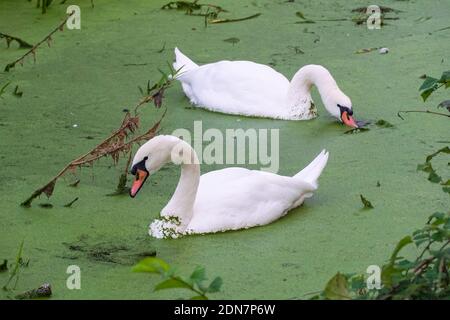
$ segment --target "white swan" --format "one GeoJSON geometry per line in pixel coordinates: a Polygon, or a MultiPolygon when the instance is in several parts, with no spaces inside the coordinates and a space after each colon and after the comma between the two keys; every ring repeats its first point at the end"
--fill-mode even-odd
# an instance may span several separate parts
{"type": "Polygon", "coordinates": [[[181,176],[173,196],[161,212],[161,218],[154,220],[149,226],[149,234],[156,238],[176,237],[187,234],[198,234],[246,228],[268,224],[282,217],[290,210],[301,205],[305,198],[311,197],[313,192],[318,188],[317,180],[328,161],[328,153],[324,150],[304,169],[292,177],[282,176],[272,173],[235,167],[209,172],[200,176],[200,167],[196,153],[188,143],[176,137],[168,135],[161,135],[153,138],[140,147],[134,156],[131,172],[136,178],[130,191],[130,196],[135,197],[148,177],[157,171],[165,164],[171,161],[182,166],[181,176]]]}
{"type": "Polygon", "coordinates": [[[180,74],[176,77],[181,83],[186,95],[194,105],[213,111],[225,113],[290,120],[307,120],[317,117],[317,112],[310,93],[313,84],[317,87],[324,105],[329,113],[350,127],[358,127],[352,116],[353,112],[351,100],[339,88],[328,70],[321,65],[307,65],[301,68],[294,76],[291,83],[285,76],[268,66],[248,61],[222,61],[198,66],[175,47],[175,54],[176,60],[173,66],[176,70],[180,70],[180,74]]]}

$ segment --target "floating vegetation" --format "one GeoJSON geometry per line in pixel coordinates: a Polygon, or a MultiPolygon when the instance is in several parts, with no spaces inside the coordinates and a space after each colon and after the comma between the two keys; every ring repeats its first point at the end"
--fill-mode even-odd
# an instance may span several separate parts
{"type": "Polygon", "coordinates": [[[64,205],[64,207],[68,208],[72,207],[73,204],[79,200],[79,199],[77,196],[75,199],[64,205]]]}
{"type": "Polygon", "coordinates": [[[75,188],[79,185],[80,181],[80,179],[76,179],[76,181],[68,185],[71,187],[74,187],[75,188]]]}
{"type": "Polygon", "coordinates": [[[47,43],[50,48],[51,45],[52,37],[57,31],[61,31],[62,32],[67,21],[73,14],[73,11],[72,13],[67,15],[65,19],[52,31],[40,41],[38,43],[31,47],[32,48],[19,58],[12,62],[6,65],[4,71],[7,72],[18,64],[23,65],[24,61],[27,56],[32,55],[33,57],[34,62],[36,62],[36,51],[43,43],[47,43]]]}
{"type": "Polygon", "coordinates": [[[3,95],[6,89],[10,84],[12,82],[8,82],[4,84],[0,89],[0,97],[3,95]]]}
{"type": "Polygon", "coordinates": [[[252,19],[260,16],[261,14],[262,13],[258,13],[245,17],[241,18],[229,19],[213,19],[208,21],[208,23],[213,24],[225,23],[232,22],[237,22],[252,19]]]}
{"type": "Polygon", "coordinates": [[[19,48],[32,48],[33,46],[33,45],[17,37],[9,35],[2,33],[0,33],[0,39],[4,38],[6,42],[7,46],[7,48],[10,48],[10,45],[13,40],[19,44],[19,48]]]}
{"type": "Polygon", "coordinates": [[[41,203],[43,204],[39,204],[39,207],[47,209],[49,209],[53,208],[53,205],[50,203],[41,203]]]}
{"type": "Polygon", "coordinates": [[[17,84],[13,92],[14,96],[17,96],[15,97],[21,98],[23,96],[23,92],[19,90],[19,86],[17,84]]]}
{"type": "Polygon", "coordinates": [[[157,53],[161,53],[165,51],[166,43],[167,42],[164,42],[162,48],[158,50],[157,49],[157,53]]]}
{"type": "Polygon", "coordinates": [[[366,132],[370,130],[369,128],[361,127],[357,127],[359,128],[355,128],[345,131],[344,134],[354,134],[359,133],[366,132]]]}
{"type": "Polygon", "coordinates": [[[205,285],[206,275],[205,268],[201,267],[197,267],[187,279],[177,275],[176,270],[163,260],[155,257],[150,257],[141,261],[135,266],[133,268],[133,272],[140,272],[158,274],[162,276],[165,279],[154,287],[154,291],[157,291],[165,289],[185,289],[190,291],[193,295],[189,300],[208,300],[209,298],[206,294],[219,292],[223,282],[221,277],[216,277],[207,285],[205,285]]]}
{"type": "MultiPolygon", "coordinates": [[[[403,11],[389,7],[383,6],[378,6],[379,10],[380,8],[381,13],[391,13],[389,12],[399,13],[403,12],[403,11]]],[[[369,7],[357,7],[359,8],[352,9],[351,12],[353,12],[366,13],[368,8],[369,7]]]]}
{"type": "Polygon", "coordinates": [[[0,272],[4,272],[8,270],[8,260],[6,259],[4,259],[2,264],[0,266],[0,272]]]}
{"type": "Polygon", "coordinates": [[[137,244],[129,245],[129,242],[124,242],[122,243],[116,239],[109,242],[103,240],[99,242],[89,243],[87,236],[81,236],[77,241],[70,243],[61,243],[70,251],[70,255],[65,254],[59,258],[74,260],[79,258],[80,256],[94,262],[103,262],[131,266],[143,258],[156,256],[156,251],[152,250],[148,250],[148,242],[137,244]],[[141,247],[142,251],[138,250],[137,247],[141,247]]]}
{"type": "Polygon", "coordinates": [[[205,8],[207,9],[214,10],[217,14],[221,12],[229,12],[220,6],[211,4],[200,4],[199,5],[198,0],[195,0],[191,2],[187,1],[173,1],[166,4],[161,7],[161,9],[174,9],[182,11],[185,11],[186,14],[191,15],[204,15],[200,12],[197,12],[205,8]]]}
{"type": "Polygon", "coordinates": [[[358,49],[356,52],[355,50],[355,54],[358,54],[369,53],[380,49],[382,47],[374,47],[370,48],[366,48],[358,49]]]}
{"type": "Polygon", "coordinates": [[[377,127],[388,128],[392,128],[395,126],[393,125],[389,122],[383,119],[382,119],[375,121],[375,125],[379,126],[377,127]]]}
{"type": "Polygon", "coordinates": [[[15,298],[20,300],[27,299],[35,299],[48,298],[52,295],[52,291],[51,286],[49,283],[45,283],[35,289],[33,289],[17,295],[16,296],[15,298]]]}
{"type": "MultiPolygon", "coordinates": [[[[360,7],[350,11],[354,13],[359,13],[358,15],[351,18],[338,18],[318,19],[314,19],[314,20],[306,18],[304,14],[300,11],[296,11],[296,16],[303,20],[297,21],[296,24],[309,24],[319,22],[330,22],[349,21],[353,22],[357,25],[362,25],[366,23],[371,15],[367,13],[369,7],[360,7]]],[[[380,20],[381,25],[386,25],[385,20],[398,20],[400,17],[387,17],[385,13],[399,13],[403,11],[393,9],[388,7],[378,6],[380,9],[380,16],[381,22],[380,20]]]]}
{"type": "Polygon", "coordinates": [[[307,19],[301,11],[297,11],[296,14],[296,16],[300,18],[301,19],[303,20],[295,23],[315,23],[315,21],[308,19],[307,19]]]}
{"type": "Polygon", "coordinates": [[[223,41],[229,43],[230,43],[234,46],[236,44],[240,42],[240,39],[235,37],[231,37],[231,38],[224,39],[223,41]]]}
{"type": "Polygon", "coordinates": [[[370,209],[374,208],[374,207],[370,201],[365,198],[362,194],[360,194],[360,198],[362,203],[363,203],[364,209],[370,209]]]}
{"type": "Polygon", "coordinates": [[[166,4],[161,7],[161,9],[166,9],[170,10],[173,9],[180,11],[184,11],[186,15],[197,16],[201,16],[205,18],[205,28],[209,24],[215,24],[233,22],[237,22],[252,19],[257,17],[261,15],[261,13],[254,14],[246,17],[240,18],[219,18],[219,14],[223,12],[229,12],[221,6],[210,4],[202,4],[198,3],[198,0],[191,1],[193,2],[185,1],[173,1],[166,4]]]}

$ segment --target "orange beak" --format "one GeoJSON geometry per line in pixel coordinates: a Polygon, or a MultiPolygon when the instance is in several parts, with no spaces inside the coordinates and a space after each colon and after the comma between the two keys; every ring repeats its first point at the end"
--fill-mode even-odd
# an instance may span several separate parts
{"type": "Polygon", "coordinates": [[[135,180],[132,185],[130,192],[130,196],[133,198],[135,197],[144,184],[149,175],[150,174],[146,171],[145,170],[137,169],[135,180]]]}
{"type": "Polygon", "coordinates": [[[353,128],[358,128],[358,126],[352,116],[348,115],[348,112],[346,111],[344,111],[341,116],[341,118],[344,124],[353,128]]]}

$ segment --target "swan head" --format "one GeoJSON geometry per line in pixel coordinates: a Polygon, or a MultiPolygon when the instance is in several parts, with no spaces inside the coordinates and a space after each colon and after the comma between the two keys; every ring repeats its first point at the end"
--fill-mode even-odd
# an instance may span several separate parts
{"type": "Polygon", "coordinates": [[[140,147],[135,154],[131,167],[130,173],[136,177],[130,191],[130,196],[134,198],[143,186],[148,177],[156,172],[167,163],[173,160],[172,154],[175,146],[184,141],[172,136],[160,135],[151,139],[140,147]]]}
{"type": "Polygon", "coordinates": [[[143,186],[148,177],[156,172],[167,163],[172,162],[176,164],[198,164],[198,159],[195,153],[189,144],[175,136],[167,135],[160,135],[151,139],[140,147],[135,154],[131,167],[130,173],[136,177],[130,191],[130,196],[134,198],[143,186]]]}
{"type": "Polygon", "coordinates": [[[336,118],[341,122],[348,126],[354,128],[358,128],[357,124],[353,117],[353,113],[352,104],[350,98],[337,88],[336,88],[325,97],[322,97],[325,106],[329,113],[336,118]]]}

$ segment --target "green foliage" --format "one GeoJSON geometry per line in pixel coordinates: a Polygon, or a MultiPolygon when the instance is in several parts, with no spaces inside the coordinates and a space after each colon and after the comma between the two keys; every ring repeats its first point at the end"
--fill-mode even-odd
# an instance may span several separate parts
{"type": "MultiPolygon", "coordinates": [[[[337,274],[329,280],[324,290],[311,299],[379,299],[383,300],[414,299],[450,299],[450,213],[436,212],[430,216],[425,226],[400,240],[394,249],[388,261],[381,269],[381,278],[382,286],[379,290],[373,289],[369,291],[364,274],[337,274]],[[415,246],[419,253],[415,259],[411,260],[399,255],[404,248],[411,245],[415,246]]],[[[418,170],[429,173],[428,180],[435,183],[440,183],[444,186],[443,191],[449,193],[450,180],[444,181],[433,168],[431,162],[433,158],[440,154],[450,154],[450,147],[445,147],[425,157],[427,162],[418,166],[418,170]]],[[[370,202],[361,195],[361,200],[365,207],[371,207],[370,202]]]]}
{"type": "Polygon", "coordinates": [[[427,76],[425,78],[423,83],[419,89],[420,92],[421,90],[421,95],[423,99],[423,101],[426,101],[431,94],[435,91],[442,87],[446,88],[450,87],[450,71],[446,71],[445,70],[439,79],[427,76]]]}
{"type": "Polygon", "coordinates": [[[438,183],[442,185],[443,187],[443,191],[449,193],[449,189],[448,187],[450,184],[450,180],[444,181],[444,179],[438,174],[434,168],[433,169],[432,162],[433,158],[440,154],[445,154],[449,155],[450,153],[450,147],[446,147],[442,148],[431,154],[426,157],[425,163],[417,165],[417,169],[418,171],[422,171],[428,173],[428,180],[433,183],[438,183]]]}
{"type": "Polygon", "coordinates": [[[153,290],[156,291],[167,289],[186,289],[192,292],[191,300],[208,300],[207,293],[215,293],[220,291],[222,284],[222,280],[220,277],[216,277],[209,285],[205,285],[206,277],[206,273],[204,267],[197,267],[187,279],[177,275],[176,270],[169,265],[168,263],[161,259],[153,257],[148,257],[138,263],[133,269],[134,272],[142,272],[158,274],[163,277],[163,281],[157,284],[153,290]]]}
{"type": "Polygon", "coordinates": [[[450,264],[450,213],[437,212],[430,216],[428,221],[424,227],[401,239],[393,251],[389,260],[381,269],[382,288],[378,290],[374,289],[367,289],[365,274],[352,275],[339,273],[329,280],[324,290],[312,299],[380,299],[384,300],[413,299],[448,299],[450,295],[450,276],[449,272],[450,264]],[[399,256],[404,247],[414,245],[420,252],[416,258],[412,260],[399,256]]]}

